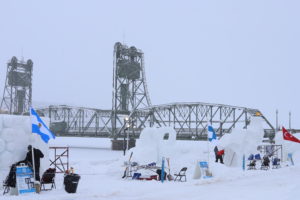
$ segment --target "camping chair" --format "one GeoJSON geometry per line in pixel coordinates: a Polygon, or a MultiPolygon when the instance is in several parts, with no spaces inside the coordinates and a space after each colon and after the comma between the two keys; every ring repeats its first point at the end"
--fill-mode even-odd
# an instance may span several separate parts
{"type": "Polygon", "coordinates": [[[261,166],[261,170],[268,170],[270,167],[270,161],[268,157],[269,156],[264,156],[263,161],[261,166]]]}
{"type": "Polygon", "coordinates": [[[45,190],[43,191],[49,190],[53,190],[51,189],[56,188],[55,181],[55,177],[56,169],[54,168],[50,168],[46,170],[43,175],[41,181],[41,190],[45,190]],[[46,189],[45,186],[45,184],[51,184],[51,188],[50,189],[46,189]]]}
{"type": "Polygon", "coordinates": [[[4,182],[3,180],[3,189],[4,187],[3,195],[4,195],[10,191],[10,187],[16,187],[16,164],[13,164],[10,168],[9,174],[7,176],[5,180],[4,182]]]}
{"type": "Polygon", "coordinates": [[[248,158],[249,163],[248,166],[247,164],[248,168],[247,170],[251,170],[256,169],[255,165],[256,167],[256,161],[253,154],[250,154],[248,158]]]}
{"type": "Polygon", "coordinates": [[[185,179],[184,181],[186,182],[186,175],[187,167],[185,167],[181,169],[179,173],[175,174],[174,173],[175,179],[174,180],[175,182],[178,178],[178,181],[183,181],[181,180],[183,176],[185,179]]]}
{"type": "Polygon", "coordinates": [[[248,170],[256,170],[256,160],[252,160],[247,166],[248,166],[248,170]]]}
{"type": "Polygon", "coordinates": [[[254,159],[254,155],[252,154],[250,154],[248,158],[249,161],[252,161],[254,159]]]}
{"type": "Polygon", "coordinates": [[[272,168],[275,169],[280,168],[281,167],[280,163],[280,159],[275,157],[272,161],[272,168]]]}
{"type": "Polygon", "coordinates": [[[261,158],[260,154],[256,154],[254,157],[254,158],[256,161],[260,160],[261,162],[261,158]]]}
{"type": "Polygon", "coordinates": [[[4,187],[3,195],[4,195],[10,191],[10,186],[9,188],[8,182],[9,176],[7,176],[5,180],[4,182],[3,180],[3,189],[4,187]]]}

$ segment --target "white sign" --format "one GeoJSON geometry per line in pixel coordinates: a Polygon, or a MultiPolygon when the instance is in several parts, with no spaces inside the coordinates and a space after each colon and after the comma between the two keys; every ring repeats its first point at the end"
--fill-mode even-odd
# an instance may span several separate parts
{"type": "Polygon", "coordinates": [[[16,180],[18,192],[20,194],[30,193],[35,192],[34,183],[33,173],[31,169],[31,168],[26,165],[19,165],[21,166],[16,166],[16,180]]]}

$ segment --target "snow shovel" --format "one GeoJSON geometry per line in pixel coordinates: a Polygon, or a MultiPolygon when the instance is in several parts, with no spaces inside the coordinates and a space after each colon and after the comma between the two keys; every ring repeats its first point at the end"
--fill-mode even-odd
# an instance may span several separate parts
{"type": "Polygon", "coordinates": [[[169,174],[167,175],[167,179],[170,181],[174,180],[173,176],[171,174],[170,169],[170,165],[169,160],[171,159],[167,158],[166,158],[168,165],[169,170],[169,174]]]}

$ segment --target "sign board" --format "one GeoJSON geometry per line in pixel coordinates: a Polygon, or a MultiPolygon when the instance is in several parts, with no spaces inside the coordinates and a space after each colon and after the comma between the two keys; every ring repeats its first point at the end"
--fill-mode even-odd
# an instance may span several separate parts
{"type": "Polygon", "coordinates": [[[34,183],[33,173],[30,167],[26,165],[23,164],[23,165],[16,166],[16,182],[17,186],[18,194],[22,194],[35,192],[34,183]]]}
{"type": "Polygon", "coordinates": [[[288,153],[288,159],[290,162],[293,167],[294,165],[294,161],[293,160],[292,153],[288,153]]]}
{"type": "Polygon", "coordinates": [[[208,162],[204,161],[199,161],[201,162],[197,162],[197,163],[194,174],[193,178],[195,179],[204,178],[211,178],[212,176],[211,172],[209,171],[208,162]]]}

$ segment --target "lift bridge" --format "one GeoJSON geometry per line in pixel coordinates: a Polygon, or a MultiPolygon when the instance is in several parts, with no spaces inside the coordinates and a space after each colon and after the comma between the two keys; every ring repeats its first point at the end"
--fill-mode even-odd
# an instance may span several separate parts
{"type": "Polygon", "coordinates": [[[129,47],[118,42],[114,45],[113,68],[113,80],[112,109],[106,110],[91,108],[75,107],[64,105],[52,105],[46,108],[41,108],[37,111],[50,118],[50,127],[56,134],[66,136],[83,136],[120,138],[129,133],[131,138],[137,138],[144,127],[158,127],[167,126],[172,127],[176,130],[178,139],[191,139],[198,140],[206,138],[207,124],[211,123],[219,136],[230,132],[234,127],[245,128],[251,123],[251,117],[260,117],[265,124],[265,132],[270,134],[274,133],[274,128],[261,112],[257,109],[219,104],[203,103],[199,102],[191,103],[174,103],[159,105],[152,105],[148,91],[145,73],[144,58],[143,52],[134,47],[129,47]]]}

